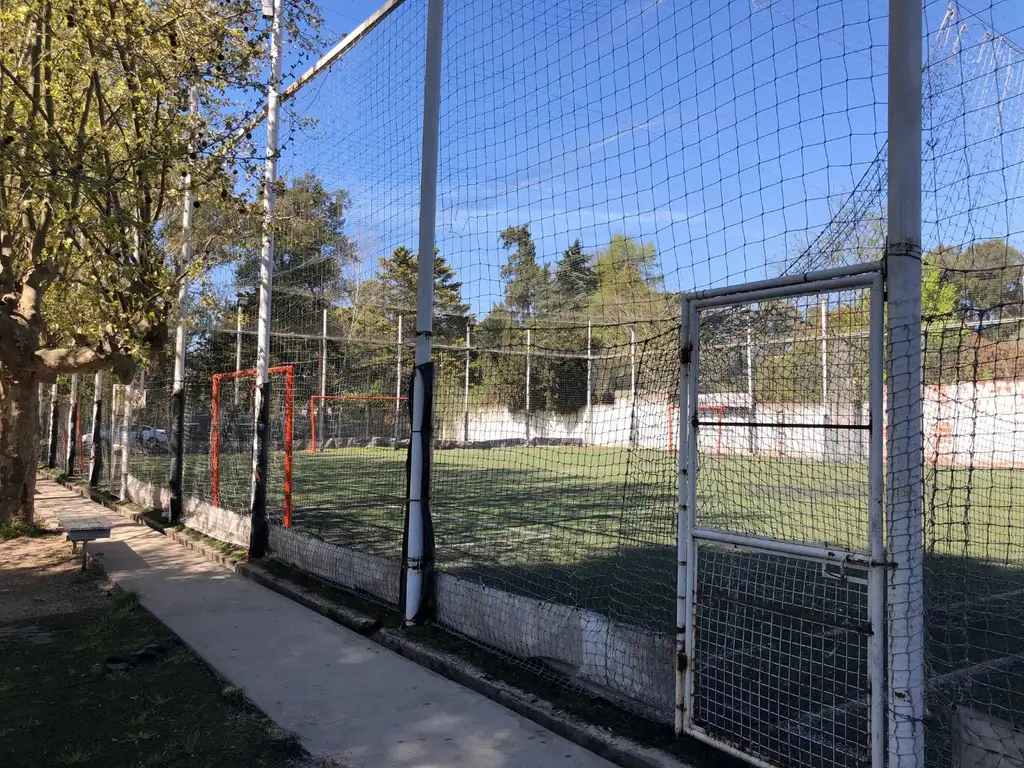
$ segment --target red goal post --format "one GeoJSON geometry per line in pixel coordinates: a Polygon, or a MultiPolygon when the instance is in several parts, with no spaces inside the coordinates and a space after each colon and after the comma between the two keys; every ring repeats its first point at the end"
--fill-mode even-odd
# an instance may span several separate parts
{"type": "Polygon", "coordinates": [[[408,399],[404,396],[370,395],[347,394],[349,395],[311,395],[308,407],[311,439],[309,453],[317,453],[317,436],[316,413],[318,405],[322,405],[324,401],[343,401],[359,403],[364,402],[388,402],[394,404],[394,418],[397,422],[400,408],[408,399]]]}
{"type": "MultiPolygon", "coordinates": [[[[293,425],[293,405],[295,385],[293,365],[285,365],[268,368],[268,375],[283,374],[285,378],[284,399],[284,474],[283,523],[284,527],[290,527],[292,508],[292,481],[293,425]]],[[[211,456],[212,502],[213,506],[219,507],[220,453],[220,396],[221,382],[242,377],[253,377],[257,374],[255,369],[214,374],[212,384],[211,440],[210,445],[211,456]]]]}
{"type": "MultiPolygon", "coordinates": [[[[668,407],[668,435],[669,451],[678,452],[678,443],[679,407],[678,403],[670,403],[668,407]]],[[[722,444],[723,426],[725,406],[721,405],[698,405],[698,411],[717,413],[717,419],[716,454],[723,455],[722,444]]]]}

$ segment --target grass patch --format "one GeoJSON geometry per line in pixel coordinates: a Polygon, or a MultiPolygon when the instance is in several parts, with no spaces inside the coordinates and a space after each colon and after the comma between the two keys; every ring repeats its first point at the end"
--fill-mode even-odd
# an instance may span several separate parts
{"type": "Polygon", "coordinates": [[[51,617],[29,622],[47,635],[44,643],[27,642],[18,633],[0,634],[0,704],[5,712],[0,729],[0,765],[11,768],[49,768],[63,765],[188,768],[236,765],[288,768],[300,752],[292,738],[277,731],[269,720],[238,696],[225,694],[225,685],[181,644],[165,642],[169,650],[155,658],[112,670],[107,664],[110,659],[129,659],[132,652],[171,637],[167,629],[138,606],[133,596],[126,596],[98,610],[51,617]]]}
{"type": "Polygon", "coordinates": [[[55,535],[56,532],[42,528],[33,523],[29,523],[22,520],[17,520],[0,523],[0,541],[6,541],[21,538],[28,537],[32,538],[44,536],[55,535]]]}
{"type": "Polygon", "coordinates": [[[242,561],[246,559],[248,554],[245,548],[218,540],[186,526],[182,525],[176,525],[174,530],[202,544],[207,548],[212,550],[220,554],[238,561],[242,561]]]}

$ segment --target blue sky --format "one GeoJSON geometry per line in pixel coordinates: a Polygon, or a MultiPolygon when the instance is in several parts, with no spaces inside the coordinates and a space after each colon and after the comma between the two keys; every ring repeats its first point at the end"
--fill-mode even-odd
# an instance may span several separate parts
{"type": "MultiPolygon", "coordinates": [[[[888,4],[881,0],[520,0],[447,1],[437,244],[459,273],[465,297],[479,314],[501,298],[500,267],[506,260],[497,235],[506,226],[529,222],[543,260],[552,261],[578,236],[588,251],[599,249],[618,231],[656,245],[668,289],[683,289],[757,279],[777,273],[780,265],[826,225],[885,144],[888,4]]],[[[399,243],[416,248],[425,0],[409,0],[326,73],[310,84],[289,104],[282,130],[282,175],[312,171],[353,197],[347,225],[369,267],[399,243]]],[[[940,102],[949,110],[982,103],[973,124],[935,119],[939,147],[953,148],[931,164],[932,177],[949,189],[932,195],[925,228],[948,242],[969,236],[1003,236],[1021,231],[1015,206],[987,206],[1017,171],[1020,131],[1003,122],[1000,139],[984,138],[997,100],[1014,119],[1024,108],[1005,94],[999,99],[957,89],[940,102]],[[964,158],[984,171],[970,206],[962,202],[964,158]]],[[[324,0],[325,37],[341,36],[377,9],[378,0],[324,0]]],[[[966,3],[966,8],[1020,39],[1021,15],[1001,0],[993,4],[966,3]]],[[[947,6],[930,2],[925,22],[934,35],[947,6]]],[[[973,22],[961,6],[961,21],[973,22]]]]}

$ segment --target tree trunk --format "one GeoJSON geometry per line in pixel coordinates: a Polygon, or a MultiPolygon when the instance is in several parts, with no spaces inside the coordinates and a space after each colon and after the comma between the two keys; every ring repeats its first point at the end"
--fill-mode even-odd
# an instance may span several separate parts
{"type": "Polygon", "coordinates": [[[0,368],[0,523],[19,518],[28,522],[33,521],[36,474],[39,451],[39,408],[38,381],[33,377],[19,379],[9,376],[0,368]]]}

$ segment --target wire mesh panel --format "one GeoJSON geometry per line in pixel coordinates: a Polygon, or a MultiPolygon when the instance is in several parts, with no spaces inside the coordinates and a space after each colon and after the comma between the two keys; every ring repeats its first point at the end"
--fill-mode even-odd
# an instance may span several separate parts
{"type": "MultiPolygon", "coordinates": [[[[255,371],[248,370],[213,374],[211,386],[210,464],[211,480],[211,502],[213,506],[234,510],[245,510],[250,506],[253,471],[252,459],[254,422],[233,417],[237,412],[233,409],[249,407],[246,413],[254,411],[255,371]],[[226,388],[236,380],[242,384],[238,406],[233,399],[228,404],[226,388]]],[[[269,453],[266,482],[269,516],[289,526],[292,510],[294,397],[294,369],[290,366],[276,366],[269,369],[270,414],[268,435],[269,453]]]]}
{"type": "Polygon", "coordinates": [[[1024,758],[1024,516],[1021,511],[1024,417],[1021,317],[1024,312],[1021,202],[1024,165],[1024,28],[1017,6],[1004,2],[958,3],[926,3],[928,65],[925,70],[925,99],[923,307],[924,321],[925,546],[924,575],[928,718],[924,727],[927,765],[1015,765],[1024,758]]]}
{"type": "Polygon", "coordinates": [[[682,729],[764,765],[884,766],[884,574],[882,496],[882,322],[881,277],[867,266],[859,276],[828,279],[803,276],[787,285],[684,298],[681,469],[679,590],[685,631],[680,638],[683,673],[678,680],[682,729]],[[734,328],[747,328],[749,345],[759,350],[758,377],[741,407],[732,407],[723,418],[700,404],[729,402],[727,393],[747,381],[734,328]],[[733,429],[741,435],[724,454],[716,432],[733,429]],[[701,438],[710,429],[714,440],[701,438]]]}

